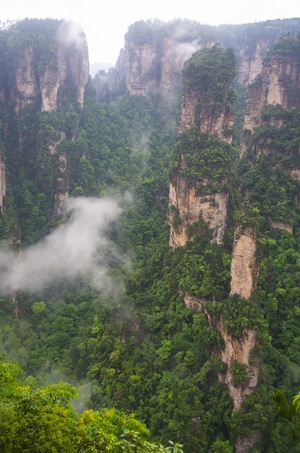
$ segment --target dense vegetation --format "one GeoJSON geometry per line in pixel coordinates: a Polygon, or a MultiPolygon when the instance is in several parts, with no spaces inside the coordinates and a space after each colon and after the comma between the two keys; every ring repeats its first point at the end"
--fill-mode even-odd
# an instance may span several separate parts
{"type": "MultiPolygon", "coordinates": [[[[117,197],[129,192],[131,201],[125,204],[120,221],[109,230],[110,239],[121,254],[126,253],[132,264],[128,266],[121,260],[110,261],[109,273],[119,291],[96,291],[83,276],[72,284],[57,281],[37,294],[21,292],[0,299],[0,348],[10,360],[0,362],[0,439],[3,451],[49,451],[50,438],[52,451],[150,451],[175,452],[181,451],[203,453],[232,453],[237,436],[259,429],[264,433],[257,451],[269,453],[298,453],[300,448],[290,435],[288,421],[277,416],[273,389],[284,388],[289,399],[298,391],[300,382],[299,351],[300,218],[297,200],[300,195],[298,182],[291,178],[290,171],[299,165],[299,111],[269,107],[263,112],[261,125],[253,135],[246,156],[237,166],[237,148],[193,129],[176,137],[176,105],[164,104],[154,97],[130,96],[116,92],[107,99],[96,91],[91,80],[86,87],[84,107],[80,109],[70,85],[60,92],[58,110],[41,113],[39,103],[28,105],[17,115],[10,94],[14,82],[9,79],[10,45],[24,35],[32,42],[30,22],[1,31],[0,54],[2,66],[9,69],[0,74],[6,96],[1,97],[1,147],[7,171],[7,195],[0,221],[0,239],[4,243],[11,241],[15,249],[23,249],[54,229],[62,220],[55,210],[58,177],[67,185],[71,196],[100,197],[112,193],[117,197]],[[228,225],[223,244],[212,243],[208,226],[201,218],[189,228],[189,243],[173,251],[169,250],[167,217],[169,172],[176,170],[187,178],[211,177],[210,192],[225,190],[229,193],[228,225]],[[219,377],[227,370],[218,353],[224,346],[217,324],[221,316],[228,333],[237,339],[247,327],[258,330],[259,346],[250,359],[261,366],[259,386],[247,399],[241,410],[232,413],[232,402],[219,377]],[[255,293],[250,300],[230,295],[230,265],[235,223],[257,228],[259,276],[255,293]],[[185,307],[182,293],[202,300],[207,312],[185,307]],[[76,412],[69,403],[76,393],[75,385],[82,396],[82,404],[76,412]],[[293,227],[292,231],[271,227],[277,221],[293,227]],[[11,360],[17,361],[24,370],[24,380],[18,379],[19,368],[11,360]],[[180,169],[179,159],[184,153],[188,166],[180,169]],[[49,153],[48,145],[59,141],[54,154],[49,153]],[[61,155],[66,157],[67,171],[61,168],[61,155]],[[206,312],[216,324],[209,324],[206,312]],[[66,133],[61,141],[60,130],[66,133]],[[62,379],[70,384],[58,383],[62,379]]],[[[223,52],[217,45],[213,50],[223,69],[210,84],[220,89],[220,102],[224,102],[224,87],[235,72],[233,52],[223,52]]],[[[46,26],[33,22],[39,37],[41,56],[37,70],[42,71],[51,51],[54,23],[46,21],[46,26]]],[[[211,61],[207,52],[199,52],[183,75],[188,84],[196,74],[200,85],[211,61]]],[[[129,29],[129,36],[143,43],[153,40],[151,24],[138,24],[129,29]]],[[[233,362],[231,369],[236,386],[245,387],[249,379],[243,365],[233,362]]]]}

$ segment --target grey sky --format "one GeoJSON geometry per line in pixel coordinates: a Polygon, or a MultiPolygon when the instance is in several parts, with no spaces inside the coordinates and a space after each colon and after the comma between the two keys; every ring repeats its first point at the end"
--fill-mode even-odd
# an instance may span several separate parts
{"type": "Polygon", "coordinates": [[[169,2],[161,0],[151,0],[147,1],[135,0],[111,0],[106,1],[92,0],[50,0],[46,2],[39,0],[0,0],[1,12],[1,21],[22,19],[27,17],[48,18],[63,18],[80,23],[87,37],[91,63],[98,61],[112,64],[116,62],[119,52],[124,44],[124,36],[129,26],[137,20],[157,18],[164,21],[171,20],[175,18],[186,18],[210,25],[246,23],[271,19],[281,19],[295,17],[300,17],[300,0],[253,0],[246,2],[234,0],[222,0],[204,1],[186,0],[169,2]]]}

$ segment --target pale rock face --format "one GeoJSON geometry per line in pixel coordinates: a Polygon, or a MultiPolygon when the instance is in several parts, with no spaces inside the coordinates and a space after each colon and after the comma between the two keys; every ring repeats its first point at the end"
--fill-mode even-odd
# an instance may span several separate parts
{"type": "Polygon", "coordinates": [[[271,62],[271,66],[269,70],[269,87],[266,100],[267,104],[274,105],[279,104],[286,108],[292,108],[297,107],[297,99],[292,97],[287,97],[287,91],[283,83],[288,80],[299,88],[300,84],[299,74],[299,70],[296,63],[293,58],[291,61],[288,56],[282,57],[278,56],[273,58],[271,62]]]}
{"type": "Polygon", "coordinates": [[[200,311],[207,301],[206,299],[200,299],[193,296],[191,296],[187,295],[184,291],[179,291],[180,296],[182,296],[184,301],[185,306],[189,309],[193,309],[195,311],[200,311]]]}
{"type": "Polygon", "coordinates": [[[182,97],[181,112],[181,116],[179,124],[179,134],[193,127],[198,128],[201,132],[213,135],[225,142],[230,143],[232,142],[232,136],[224,137],[224,130],[231,128],[233,125],[234,113],[232,108],[230,112],[225,113],[225,109],[221,110],[218,115],[215,115],[215,107],[214,103],[210,104],[206,104],[199,112],[199,107],[202,97],[202,93],[192,91],[189,93],[185,93],[182,97]]]}
{"type": "MultiPolygon", "coordinates": [[[[295,168],[290,171],[290,173],[291,177],[296,181],[300,181],[300,169],[295,168]]],[[[300,155],[300,151],[299,149],[299,153],[300,155]]]]}
{"type": "Polygon", "coordinates": [[[33,64],[34,60],[33,48],[30,44],[22,54],[18,61],[18,65],[16,69],[16,91],[15,96],[18,102],[16,107],[17,113],[28,104],[32,103],[36,98],[39,92],[38,82],[35,69],[33,64]]]}
{"type": "Polygon", "coordinates": [[[263,64],[263,59],[267,52],[270,48],[271,44],[268,39],[263,39],[258,41],[254,52],[252,55],[245,51],[239,56],[238,75],[238,80],[241,84],[246,86],[254,81],[258,75],[260,75],[262,70],[263,64]]]}
{"type": "Polygon", "coordinates": [[[257,385],[259,373],[259,367],[249,363],[250,354],[257,344],[257,333],[255,330],[245,329],[243,336],[239,338],[235,338],[227,334],[221,322],[218,327],[225,344],[225,348],[221,352],[222,361],[227,364],[228,367],[226,373],[219,375],[219,380],[227,385],[228,390],[233,402],[234,410],[239,410],[247,395],[251,394],[257,385]],[[234,386],[232,374],[230,370],[230,365],[235,362],[245,365],[247,369],[248,385],[244,388],[241,386],[234,386]]]}
{"type": "Polygon", "coordinates": [[[184,64],[191,56],[195,52],[199,49],[199,44],[196,42],[177,42],[176,40],[169,38],[165,38],[163,42],[162,50],[161,63],[161,71],[160,90],[162,95],[166,96],[176,85],[180,76],[184,64]]]}
{"type": "Polygon", "coordinates": [[[272,219],[269,219],[270,227],[274,229],[279,229],[287,231],[287,232],[292,233],[293,229],[293,227],[287,224],[285,224],[282,222],[272,221],[272,219]]]}
{"type": "MultiPolygon", "coordinates": [[[[286,109],[299,108],[299,98],[293,93],[297,93],[300,87],[300,72],[295,61],[287,55],[282,57],[275,55],[270,62],[266,62],[263,66],[259,77],[253,85],[248,87],[246,93],[246,102],[244,114],[244,122],[243,133],[241,139],[241,145],[240,156],[243,156],[249,143],[251,136],[255,130],[261,123],[261,112],[263,108],[269,105],[275,106],[278,104],[286,109]],[[288,91],[286,86],[291,86],[288,91]]],[[[278,127],[283,124],[279,123],[273,125],[278,127]]],[[[263,153],[265,150],[258,150],[258,153],[263,153]]]]}
{"type": "Polygon", "coordinates": [[[184,64],[199,47],[199,44],[195,42],[179,42],[174,38],[164,38],[161,49],[157,49],[155,45],[151,44],[136,45],[131,42],[126,42],[125,48],[126,56],[126,88],[131,95],[140,94],[145,95],[150,92],[159,92],[165,97],[177,84],[184,64]]]}
{"type": "Polygon", "coordinates": [[[57,108],[58,96],[59,89],[65,84],[68,78],[76,89],[78,103],[83,106],[85,88],[89,75],[89,68],[88,51],[84,41],[81,46],[75,49],[71,53],[69,46],[57,43],[56,45],[57,61],[57,67],[52,67],[50,61],[43,74],[38,75],[35,66],[33,47],[30,45],[23,51],[17,65],[16,72],[16,87],[14,95],[17,102],[16,112],[18,112],[27,105],[33,102],[40,96],[41,98],[41,111],[47,112],[57,108]]]}
{"type": "Polygon", "coordinates": [[[64,207],[69,195],[68,191],[69,187],[69,179],[67,175],[67,159],[65,155],[59,155],[59,168],[60,174],[57,178],[57,190],[55,196],[55,201],[56,213],[59,215],[63,213],[64,207]]]}
{"type": "Polygon", "coordinates": [[[219,193],[208,195],[197,195],[195,186],[187,183],[185,179],[178,176],[173,179],[169,189],[169,205],[175,207],[179,212],[181,224],[174,229],[173,222],[174,216],[171,209],[169,214],[170,234],[170,239],[169,243],[172,248],[184,245],[188,241],[187,230],[188,226],[199,220],[199,215],[207,222],[209,227],[212,231],[212,241],[221,244],[222,242],[226,226],[226,222],[228,199],[228,194],[219,193]]]}
{"type": "Polygon", "coordinates": [[[43,75],[40,76],[40,88],[42,103],[41,110],[47,112],[57,108],[58,94],[59,89],[64,85],[69,75],[73,84],[76,88],[77,94],[77,99],[80,105],[83,106],[85,86],[88,80],[89,72],[89,67],[87,50],[84,45],[81,50],[83,52],[74,52],[72,55],[68,56],[68,49],[62,46],[58,46],[57,51],[58,68],[54,69],[48,67],[43,75]]]}
{"type": "MultiPolygon", "coordinates": [[[[69,194],[69,179],[67,171],[67,159],[65,154],[59,154],[58,159],[59,163],[58,166],[58,175],[56,179],[56,188],[57,186],[55,197],[55,206],[56,214],[60,215],[63,211],[65,203],[68,198],[69,194]]],[[[52,155],[57,153],[57,147],[62,141],[66,139],[66,134],[64,131],[60,131],[60,138],[55,142],[51,142],[48,146],[49,151],[52,155]]]]}
{"type": "Polygon", "coordinates": [[[238,227],[235,232],[234,242],[232,255],[231,268],[231,294],[237,294],[242,297],[246,298],[250,298],[255,284],[256,278],[255,253],[256,251],[256,231],[252,228],[247,228],[242,231],[240,227],[238,227]]]}
{"type": "Polygon", "coordinates": [[[141,46],[128,45],[125,50],[126,54],[126,87],[131,95],[146,94],[150,92],[156,91],[158,83],[156,66],[157,56],[154,45],[150,44],[145,44],[141,46]]]}
{"type": "Polygon", "coordinates": [[[256,446],[254,445],[259,441],[261,436],[259,431],[257,430],[256,430],[252,432],[252,434],[246,437],[244,436],[238,436],[236,441],[235,444],[235,453],[247,453],[254,450],[251,449],[256,446]]]}
{"type": "Polygon", "coordinates": [[[2,159],[1,152],[0,153],[0,214],[3,210],[4,203],[4,199],[6,195],[6,180],[5,165],[2,159]]]}

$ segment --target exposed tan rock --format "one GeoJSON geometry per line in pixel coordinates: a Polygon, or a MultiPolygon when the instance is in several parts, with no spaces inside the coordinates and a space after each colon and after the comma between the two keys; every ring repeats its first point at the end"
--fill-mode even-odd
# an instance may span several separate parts
{"type": "MultiPolygon", "coordinates": [[[[290,176],[296,181],[300,181],[300,169],[295,168],[290,171],[290,176]]],[[[299,149],[299,153],[300,155],[300,151],[299,149]]]]}
{"type": "Polygon", "coordinates": [[[6,195],[6,179],[5,166],[4,162],[2,158],[1,149],[0,152],[0,214],[3,210],[4,204],[4,199],[6,195]]]}
{"type": "Polygon", "coordinates": [[[252,83],[262,71],[263,64],[263,60],[267,52],[271,48],[272,43],[269,39],[263,38],[257,42],[255,48],[254,52],[249,52],[249,49],[243,47],[239,56],[238,75],[238,80],[241,84],[246,86],[252,83]]]}
{"type": "Polygon", "coordinates": [[[36,71],[34,65],[34,55],[33,46],[29,45],[20,55],[16,69],[16,91],[15,96],[18,102],[17,103],[16,110],[19,111],[26,105],[32,103],[37,98],[39,91],[39,86],[36,71]]]}
{"type": "Polygon", "coordinates": [[[179,42],[173,38],[165,38],[162,44],[161,67],[160,87],[160,91],[165,97],[176,86],[180,77],[182,68],[183,68],[184,64],[191,56],[195,52],[199,49],[199,44],[197,41],[187,42],[179,42]]]}
{"type": "Polygon", "coordinates": [[[270,224],[270,227],[274,229],[279,229],[284,230],[291,233],[293,232],[293,227],[290,225],[286,224],[282,222],[274,221],[272,219],[268,219],[270,224]]]}
{"type": "MultiPolygon", "coordinates": [[[[198,106],[202,104],[201,101],[204,93],[195,92],[194,90],[189,92],[185,92],[182,97],[181,111],[181,115],[178,128],[180,133],[192,128],[195,127],[201,131],[215,136],[228,143],[232,143],[232,135],[225,135],[224,131],[231,129],[233,125],[233,121],[234,113],[233,109],[226,111],[225,107],[216,113],[215,102],[207,103],[203,103],[201,110],[198,106]]],[[[230,85],[227,90],[231,89],[230,85]]]]}
{"type": "Polygon", "coordinates": [[[182,296],[184,301],[186,308],[192,309],[195,311],[200,311],[207,301],[206,299],[200,299],[193,296],[190,296],[185,293],[185,291],[179,291],[180,296],[182,296]]]}
{"type": "MultiPolygon", "coordinates": [[[[268,105],[280,105],[285,109],[300,108],[300,103],[299,98],[296,94],[300,88],[300,71],[293,56],[287,55],[274,55],[270,62],[264,62],[261,73],[256,79],[246,90],[246,103],[244,113],[244,120],[243,133],[241,139],[241,148],[240,155],[243,156],[246,150],[252,135],[255,130],[261,123],[261,113],[264,107],[268,105]]],[[[275,119],[270,121],[275,127],[279,127],[284,123],[282,119],[275,119]]],[[[257,150],[257,154],[261,154],[269,151],[263,150],[257,150]]]]}
{"type": "Polygon", "coordinates": [[[199,43],[195,41],[183,42],[179,41],[175,38],[164,38],[160,46],[153,44],[147,44],[138,45],[130,41],[125,41],[126,65],[126,88],[131,95],[140,94],[145,95],[150,92],[158,92],[165,96],[170,93],[171,90],[175,88],[178,83],[184,63],[188,60],[195,51],[199,49],[199,43]]]}
{"type": "MultiPolygon", "coordinates": [[[[57,65],[49,60],[44,72],[38,71],[36,67],[36,57],[34,51],[33,45],[28,45],[25,50],[21,50],[16,58],[15,89],[13,95],[17,102],[16,111],[18,112],[27,105],[33,102],[40,97],[41,101],[41,111],[50,111],[57,108],[59,89],[63,87],[66,82],[71,83],[76,90],[78,103],[83,105],[85,87],[89,76],[89,66],[88,51],[85,39],[83,37],[73,42],[68,40],[67,38],[63,41],[58,39],[51,44],[56,49],[57,65]]],[[[65,33],[68,33],[68,25],[66,25],[65,33]]],[[[70,23],[69,27],[73,27],[70,23]]]]}
{"type": "Polygon", "coordinates": [[[155,92],[159,84],[157,70],[157,55],[155,47],[153,44],[145,44],[138,46],[131,42],[126,44],[125,48],[126,56],[126,87],[131,95],[143,94],[144,95],[150,92],[155,92]]]}
{"type": "Polygon", "coordinates": [[[69,186],[69,178],[67,172],[67,160],[65,155],[61,154],[59,156],[59,174],[57,178],[57,190],[55,196],[55,206],[56,212],[59,216],[64,210],[65,204],[68,198],[69,192],[68,194],[69,186]]]}
{"type": "Polygon", "coordinates": [[[222,193],[217,193],[209,195],[197,195],[197,184],[193,184],[188,182],[179,176],[175,176],[170,184],[169,193],[169,205],[177,210],[180,217],[180,224],[174,228],[174,213],[171,208],[169,211],[170,237],[169,243],[171,247],[183,246],[188,241],[187,229],[189,225],[199,220],[199,216],[208,223],[209,229],[212,229],[212,241],[220,244],[222,242],[226,227],[226,223],[228,200],[228,194],[222,193]]]}
{"type": "Polygon", "coordinates": [[[260,431],[258,430],[254,430],[251,435],[247,436],[240,436],[242,435],[237,436],[237,439],[235,443],[235,453],[247,453],[254,450],[252,450],[256,443],[260,441],[261,435],[260,431]]]}
{"type": "MultiPolygon", "coordinates": [[[[66,200],[68,199],[69,193],[69,178],[67,170],[67,159],[65,154],[60,153],[58,156],[58,174],[56,180],[55,206],[55,210],[58,215],[62,214],[66,200]]],[[[51,142],[48,146],[48,148],[51,154],[57,154],[57,147],[62,141],[66,139],[66,134],[64,131],[60,131],[60,138],[56,141],[51,142]]]]}
{"type": "Polygon", "coordinates": [[[254,287],[257,273],[255,264],[256,242],[256,231],[250,227],[243,230],[239,226],[235,232],[231,266],[231,294],[237,294],[245,298],[250,298],[254,287]]]}
{"type": "Polygon", "coordinates": [[[226,384],[228,390],[233,402],[234,410],[239,410],[247,395],[251,394],[257,385],[259,373],[259,367],[256,365],[251,365],[249,361],[251,351],[254,349],[257,344],[257,333],[255,330],[245,329],[241,338],[235,338],[227,334],[221,321],[219,325],[219,331],[224,341],[225,347],[221,352],[222,361],[227,364],[227,369],[226,373],[220,373],[219,378],[220,381],[226,384]],[[248,382],[246,386],[235,386],[233,382],[233,377],[230,368],[231,364],[235,362],[245,365],[247,369],[247,374],[248,382]]]}

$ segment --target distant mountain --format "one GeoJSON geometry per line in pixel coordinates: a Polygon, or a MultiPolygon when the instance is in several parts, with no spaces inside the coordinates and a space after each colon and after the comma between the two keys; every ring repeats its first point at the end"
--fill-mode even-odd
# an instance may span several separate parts
{"type": "Polygon", "coordinates": [[[97,72],[101,70],[103,70],[107,71],[109,68],[114,67],[114,64],[110,63],[96,62],[90,64],[90,74],[93,78],[97,72]]]}

